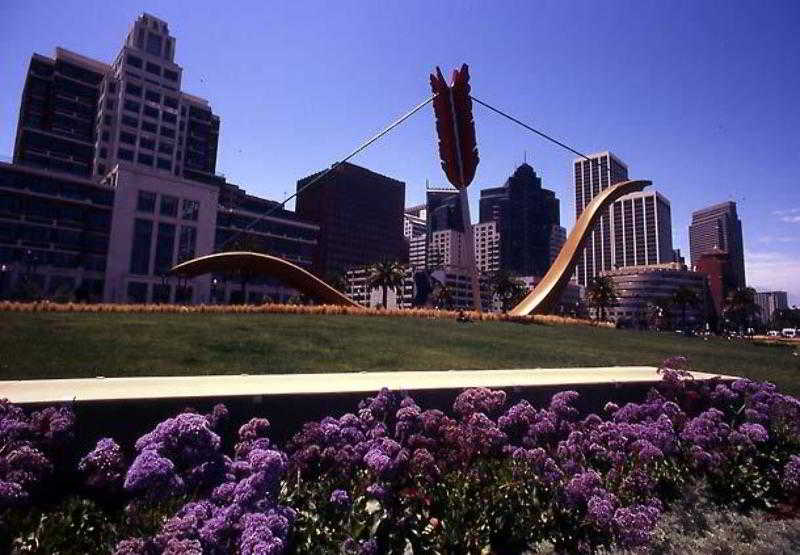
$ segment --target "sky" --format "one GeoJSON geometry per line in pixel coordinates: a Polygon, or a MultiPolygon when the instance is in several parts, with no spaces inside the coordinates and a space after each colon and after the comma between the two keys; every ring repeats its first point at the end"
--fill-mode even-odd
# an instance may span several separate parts
{"type": "MultiPolygon", "coordinates": [[[[183,67],[183,91],[207,98],[222,121],[217,171],[249,192],[279,201],[295,189],[296,180],[331,165],[430,95],[429,74],[438,64],[446,73],[466,62],[470,66],[472,94],[585,153],[611,150],[628,165],[630,178],[647,179],[671,201],[674,245],[689,259],[688,228],[692,211],[724,201],[736,200],[743,227],[747,284],[762,290],[788,290],[790,304],[800,305],[800,37],[800,1],[784,1],[536,1],[454,2],[404,1],[262,2],[41,0],[0,2],[0,101],[0,160],[12,154],[22,88],[31,53],[53,55],[57,46],[111,63],[136,16],[145,11],[167,21],[177,41],[176,62],[183,67]]],[[[477,201],[481,188],[501,185],[525,157],[561,201],[561,224],[570,230],[574,222],[573,155],[477,105],[473,107],[481,162],[470,191],[473,220],[477,220],[477,201]]],[[[432,108],[427,107],[351,161],[406,183],[406,205],[424,202],[425,185],[444,186],[447,181],[439,165],[432,108]]]]}

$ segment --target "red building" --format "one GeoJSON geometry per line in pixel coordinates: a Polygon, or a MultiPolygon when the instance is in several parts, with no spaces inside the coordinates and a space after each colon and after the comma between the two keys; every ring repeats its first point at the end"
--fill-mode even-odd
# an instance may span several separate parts
{"type": "Polygon", "coordinates": [[[731,266],[730,258],[727,252],[716,247],[710,252],[700,255],[696,263],[695,270],[706,274],[708,285],[713,303],[715,314],[718,319],[721,316],[722,312],[723,303],[730,290],[734,288],[735,284],[731,266]]]}

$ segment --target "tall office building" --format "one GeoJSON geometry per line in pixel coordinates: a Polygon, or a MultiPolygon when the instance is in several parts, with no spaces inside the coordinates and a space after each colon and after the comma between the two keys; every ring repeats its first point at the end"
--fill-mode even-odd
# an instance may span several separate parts
{"type": "MultiPolygon", "coordinates": [[[[33,54],[23,92],[12,164],[0,164],[0,297],[17,296],[27,289],[28,296],[115,302],[206,302],[210,299],[228,299],[224,285],[206,274],[179,285],[164,275],[175,263],[225,248],[227,240],[245,230],[269,253],[309,267],[320,227],[276,208],[273,202],[253,197],[215,173],[219,118],[212,113],[207,101],[180,90],[182,70],[175,62],[175,40],[164,21],[144,13],[133,24],[116,59],[111,65],[57,47],[54,58],[33,54]]],[[[251,286],[253,302],[273,293],[285,296],[286,288],[265,282],[251,286]]]]}
{"type": "Polygon", "coordinates": [[[788,296],[786,291],[772,291],[770,292],[757,292],[755,296],[755,302],[760,307],[760,311],[758,317],[763,324],[769,324],[773,319],[776,311],[788,309],[788,296]]]}
{"type": "MultiPolygon", "coordinates": [[[[628,179],[628,167],[610,151],[590,155],[588,160],[583,158],[574,160],[574,179],[575,185],[576,219],[581,215],[588,204],[602,191],[615,184],[628,179]]],[[[612,224],[610,210],[606,209],[601,216],[592,233],[587,240],[583,252],[576,265],[576,276],[579,284],[585,286],[590,280],[604,271],[611,271],[614,267],[612,232],[612,224]]]]}
{"type": "Polygon", "coordinates": [[[713,252],[715,248],[720,249],[728,254],[734,288],[744,287],[746,283],[743,252],[742,226],[737,214],[736,203],[730,201],[708,207],[697,211],[692,214],[692,220],[689,231],[691,266],[696,266],[702,255],[713,252]]]}
{"type": "Polygon", "coordinates": [[[33,54],[23,92],[13,162],[86,176],[103,176],[116,163],[153,170],[159,174],[167,174],[203,181],[214,180],[220,119],[212,113],[208,101],[181,91],[182,68],[174,62],[177,41],[169,33],[167,23],[149,14],[143,14],[134,22],[120,52],[111,65],[57,47],[55,58],[33,54]]]}
{"type": "Polygon", "coordinates": [[[644,191],[627,195],[612,205],[612,260],[615,268],[668,264],[674,261],[675,255],[672,245],[671,210],[669,201],[657,191],[644,191]]]}
{"type": "Polygon", "coordinates": [[[559,202],[553,191],[542,188],[542,180],[528,163],[522,163],[501,187],[482,189],[480,200],[480,223],[496,221],[501,238],[500,253],[500,267],[517,275],[545,275],[551,263],[551,243],[553,227],[560,224],[560,215],[559,202]]]}
{"type": "Polygon", "coordinates": [[[551,266],[559,254],[566,241],[567,236],[566,229],[559,225],[553,225],[550,237],[550,264],[551,266]]]}
{"type": "Polygon", "coordinates": [[[476,266],[479,272],[486,274],[491,274],[500,270],[501,266],[501,261],[500,257],[501,249],[501,237],[497,227],[497,222],[493,221],[473,224],[474,249],[476,266]]]}
{"type": "Polygon", "coordinates": [[[408,250],[404,237],[404,215],[405,183],[385,176],[353,164],[344,163],[312,186],[301,191],[304,186],[317,177],[319,172],[297,181],[296,214],[302,219],[317,223],[320,227],[319,246],[313,265],[314,271],[322,277],[386,259],[407,262],[408,250]]]}

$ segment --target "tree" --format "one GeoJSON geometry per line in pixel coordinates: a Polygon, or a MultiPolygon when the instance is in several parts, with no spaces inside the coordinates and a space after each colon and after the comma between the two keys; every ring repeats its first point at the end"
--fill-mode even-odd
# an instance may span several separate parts
{"type": "Polygon", "coordinates": [[[597,310],[596,317],[599,320],[605,320],[606,312],[606,308],[617,305],[617,294],[613,280],[608,276],[597,276],[590,281],[586,291],[586,300],[597,310]]]}
{"type": "Polygon", "coordinates": [[[453,307],[453,294],[451,288],[445,283],[440,281],[435,278],[431,278],[435,283],[433,293],[434,303],[437,308],[450,309],[453,307]]]}
{"type": "Polygon", "coordinates": [[[756,290],[750,287],[743,287],[734,290],[729,293],[723,304],[723,313],[727,319],[735,323],[742,332],[748,325],[753,317],[760,312],[760,307],[755,301],[756,290]]]}
{"type": "Polygon", "coordinates": [[[402,287],[405,277],[405,267],[396,261],[386,260],[382,260],[371,267],[368,273],[367,282],[370,289],[378,287],[382,288],[382,303],[384,308],[387,308],[387,295],[389,287],[396,291],[398,287],[402,287]]]}
{"type": "Polygon", "coordinates": [[[695,290],[685,286],[681,286],[673,294],[671,299],[673,304],[682,308],[682,327],[686,329],[686,315],[687,307],[695,308],[701,305],[701,300],[695,290]]]}
{"type": "Polygon", "coordinates": [[[492,294],[497,296],[500,301],[502,311],[506,312],[515,306],[524,296],[528,292],[524,283],[506,270],[499,270],[490,277],[490,282],[492,294]]]}

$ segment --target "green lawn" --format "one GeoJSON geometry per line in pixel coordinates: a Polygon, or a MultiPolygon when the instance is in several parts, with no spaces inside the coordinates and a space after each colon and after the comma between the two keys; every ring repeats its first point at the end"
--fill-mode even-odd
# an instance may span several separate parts
{"type": "Polygon", "coordinates": [[[450,320],[340,316],[213,314],[113,314],[23,313],[0,312],[0,379],[69,377],[244,373],[339,372],[351,371],[520,368],[619,365],[655,365],[672,355],[687,355],[696,370],[741,375],[775,382],[784,390],[799,394],[800,358],[792,355],[792,347],[682,337],[671,333],[660,334],[577,326],[547,326],[492,322],[461,324],[450,320]]]}

